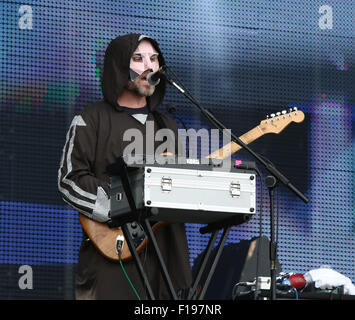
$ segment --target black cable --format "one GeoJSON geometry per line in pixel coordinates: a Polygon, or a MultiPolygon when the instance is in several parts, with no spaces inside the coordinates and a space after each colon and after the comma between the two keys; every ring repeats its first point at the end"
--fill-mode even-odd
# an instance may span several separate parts
{"type": "MultiPolygon", "coordinates": [[[[184,85],[180,79],[179,79],[177,75],[173,70],[172,68],[166,65],[166,70],[169,70],[173,75],[179,84],[178,84],[184,91],[186,95],[188,95],[190,100],[193,101],[198,104],[191,93],[189,91],[184,85]]],[[[216,125],[211,119],[209,119],[211,118],[204,113],[203,114],[207,120],[208,120],[216,125]]],[[[216,127],[220,130],[221,130],[221,127],[216,127]]],[[[208,108],[208,110],[212,115],[212,113],[208,108]]],[[[222,132],[223,134],[223,131],[222,132]]]]}
{"type": "Polygon", "coordinates": [[[277,208],[276,219],[276,243],[278,243],[278,239],[279,227],[279,193],[277,189],[276,194],[277,202],[277,206],[276,210],[277,208]]]}
{"type": "Polygon", "coordinates": [[[255,283],[255,287],[254,298],[256,301],[258,292],[259,273],[260,249],[260,245],[262,234],[262,222],[263,194],[263,188],[262,177],[261,173],[258,168],[255,168],[255,170],[260,179],[260,200],[259,207],[260,205],[259,214],[259,240],[257,243],[257,249],[256,247],[257,253],[256,266],[255,283]]]}
{"type": "Polygon", "coordinates": [[[188,130],[184,122],[181,117],[177,116],[176,111],[176,109],[174,105],[170,103],[171,104],[168,104],[166,108],[169,113],[174,117],[179,120],[180,124],[181,123],[185,130],[186,134],[186,142],[187,142],[185,146],[185,150],[184,154],[186,154],[186,158],[189,158],[190,138],[189,140],[188,130]]]}
{"type": "MultiPolygon", "coordinates": [[[[260,205],[259,227],[259,239],[257,247],[257,259],[256,280],[256,289],[258,285],[259,264],[260,250],[260,245],[262,234],[262,218],[263,190],[262,177],[260,172],[257,168],[255,170],[258,174],[260,178],[260,186],[261,190],[260,205]]],[[[179,84],[190,97],[194,100],[192,96],[188,90],[183,84],[172,69],[171,68],[167,66],[167,69],[169,69],[175,77],[179,83],[179,84]]],[[[279,207],[277,202],[277,213],[276,234],[276,239],[279,239],[278,238],[278,221],[279,211],[278,213],[279,207]]],[[[261,158],[270,165],[274,167],[275,167],[271,161],[264,156],[257,154],[261,158]]],[[[278,194],[277,192],[277,196],[278,198],[278,194]]]]}
{"type": "Polygon", "coordinates": [[[184,122],[176,113],[176,109],[174,105],[170,103],[169,103],[166,108],[169,113],[173,116],[177,118],[182,125],[186,131],[188,130],[184,122]]]}

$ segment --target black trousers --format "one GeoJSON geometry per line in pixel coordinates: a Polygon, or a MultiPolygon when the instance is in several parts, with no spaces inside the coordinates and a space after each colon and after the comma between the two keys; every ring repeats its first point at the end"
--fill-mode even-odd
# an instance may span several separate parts
{"type": "MultiPolygon", "coordinates": [[[[76,299],[81,300],[85,299],[112,300],[136,300],[138,299],[118,262],[107,259],[98,251],[90,240],[83,240],[79,252],[78,266],[76,278],[76,299]]],[[[188,248],[184,223],[166,225],[157,230],[155,235],[174,287],[176,291],[190,287],[192,280],[191,270],[189,262],[188,248]]],[[[148,244],[140,254],[140,258],[152,289],[156,299],[160,300],[171,299],[170,294],[161,274],[159,264],[152,246],[148,240],[148,244]]],[[[123,266],[138,294],[142,300],[148,299],[144,285],[140,277],[133,259],[123,262],[123,266]]]]}

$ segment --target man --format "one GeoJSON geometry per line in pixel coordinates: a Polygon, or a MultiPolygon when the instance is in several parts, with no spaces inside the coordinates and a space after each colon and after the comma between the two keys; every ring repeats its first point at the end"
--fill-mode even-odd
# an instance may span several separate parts
{"type": "MultiPolygon", "coordinates": [[[[135,128],[141,131],[145,141],[146,124],[153,120],[155,133],[161,127],[172,129],[177,139],[177,126],[173,119],[157,110],[164,97],[166,82],[162,79],[155,87],[146,80],[147,74],[165,64],[163,56],[156,41],[146,36],[137,34],[130,34],[118,37],[110,42],[105,53],[103,74],[101,83],[104,100],[96,102],[75,116],[68,131],[58,174],[58,187],[64,201],[89,218],[104,223],[109,220],[109,190],[108,186],[109,176],[106,170],[107,166],[115,162],[123,153],[130,141],[124,141],[123,136],[127,129],[135,128]]],[[[118,263],[102,256],[85,234],[80,248],[76,284],[76,299],[136,299],[136,296],[118,263]]],[[[188,288],[191,284],[191,272],[189,264],[187,243],[184,224],[171,224],[159,229],[155,234],[160,249],[173,283],[175,290],[188,288]]],[[[143,266],[148,276],[155,298],[160,299],[170,299],[170,294],[161,275],[159,265],[152,247],[149,243],[140,255],[143,266]]],[[[133,261],[124,262],[124,267],[133,285],[141,299],[147,299],[146,291],[133,261]]],[[[160,143],[154,142],[155,149],[160,143]]],[[[144,144],[143,153],[147,151],[144,144]]]]}

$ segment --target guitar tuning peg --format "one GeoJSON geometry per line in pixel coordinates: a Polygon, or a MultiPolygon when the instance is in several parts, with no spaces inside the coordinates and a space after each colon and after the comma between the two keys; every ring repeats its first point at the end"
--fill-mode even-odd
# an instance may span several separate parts
{"type": "Polygon", "coordinates": [[[293,110],[293,108],[289,108],[289,112],[292,112],[293,110]]]}
{"type": "Polygon", "coordinates": [[[270,116],[273,118],[274,116],[275,118],[275,114],[273,112],[270,116]]]}
{"type": "Polygon", "coordinates": [[[294,106],[293,111],[297,111],[298,109],[299,108],[295,107],[294,106]]]}
{"type": "Polygon", "coordinates": [[[283,115],[287,113],[287,111],[286,110],[282,110],[282,113],[283,115]]]}
{"type": "Polygon", "coordinates": [[[279,112],[277,112],[276,115],[279,116],[282,114],[279,112]]]}

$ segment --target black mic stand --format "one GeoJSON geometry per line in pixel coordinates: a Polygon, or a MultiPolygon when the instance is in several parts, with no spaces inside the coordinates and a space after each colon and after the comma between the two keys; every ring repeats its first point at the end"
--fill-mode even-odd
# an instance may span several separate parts
{"type": "MultiPolygon", "coordinates": [[[[270,267],[271,277],[270,300],[276,300],[276,271],[277,249],[277,244],[274,238],[274,191],[279,181],[280,181],[298,197],[304,202],[308,204],[309,199],[294,186],[287,177],[286,177],[270,162],[265,161],[263,157],[260,156],[256,153],[242,141],[232,132],[230,132],[231,138],[232,140],[246,150],[259,162],[263,165],[270,174],[271,175],[266,177],[266,183],[269,190],[270,202],[270,253],[270,267]]],[[[204,116],[210,121],[224,134],[223,130],[228,130],[220,121],[215,118],[211,112],[204,108],[188,93],[165,74],[164,75],[168,83],[174,87],[194,104],[195,104],[204,116]]]]}

